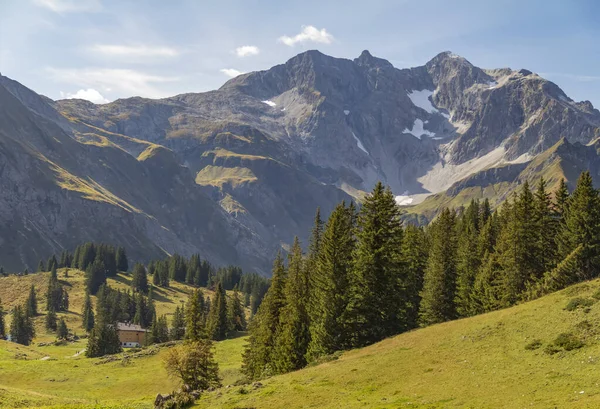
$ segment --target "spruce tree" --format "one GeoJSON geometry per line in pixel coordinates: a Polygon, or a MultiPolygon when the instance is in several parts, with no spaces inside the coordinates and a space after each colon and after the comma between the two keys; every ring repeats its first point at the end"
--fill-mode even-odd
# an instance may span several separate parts
{"type": "Polygon", "coordinates": [[[86,292],[82,312],[82,325],[85,331],[89,333],[94,326],[95,317],[94,314],[90,294],[87,290],[86,292]]]}
{"type": "Polygon", "coordinates": [[[354,230],[354,208],[347,208],[343,202],[334,209],[329,218],[322,234],[320,249],[318,253],[312,276],[311,296],[313,308],[310,312],[311,317],[310,328],[310,340],[307,357],[309,361],[323,355],[327,355],[344,348],[349,344],[348,335],[342,317],[348,302],[347,296],[349,277],[352,266],[352,256],[355,245],[354,230]]]}
{"type": "Polygon", "coordinates": [[[114,354],[122,351],[120,342],[117,331],[117,323],[111,319],[110,308],[107,295],[108,291],[105,284],[100,287],[98,292],[95,317],[96,321],[94,327],[89,334],[87,347],[85,353],[87,357],[98,357],[110,354],[114,354]]]}
{"type": "Polygon", "coordinates": [[[196,289],[190,293],[185,313],[185,338],[192,341],[199,341],[200,339],[207,338],[206,317],[206,311],[205,300],[201,289],[196,289]]]}
{"type": "Polygon", "coordinates": [[[480,266],[481,262],[478,252],[479,223],[483,220],[480,217],[480,209],[479,202],[472,200],[469,206],[463,214],[460,221],[459,228],[456,261],[456,272],[457,276],[456,291],[456,309],[459,316],[470,316],[475,314],[474,303],[472,299],[473,288],[477,272],[480,266]]]}
{"type": "Polygon", "coordinates": [[[30,288],[29,294],[25,305],[25,313],[30,317],[35,317],[38,313],[38,306],[36,294],[34,285],[32,284],[30,288]]]}
{"type": "Polygon", "coordinates": [[[412,329],[418,327],[419,307],[421,302],[421,298],[420,294],[423,287],[423,280],[429,252],[429,243],[423,228],[417,227],[413,225],[408,225],[404,232],[401,250],[402,256],[402,263],[406,278],[405,290],[408,302],[406,313],[406,325],[407,329],[412,329]]]}
{"type": "Polygon", "coordinates": [[[209,314],[207,324],[209,335],[213,340],[222,340],[226,338],[228,331],[227,308],[226,294],[222,284],[219,282],[215,291],[215,301],[209,314]]]}
{"type": "Polygon", "coordinates": [[[46,308],[48,311],[52,309],[55,311],[64,311],[68,310],[68,297],[67,293],[62,286],[58,280],[56,267],[53,266],[50,272],[46,294],[46,308]]]}
{"type": "Polygon", "coordinates": [[[533,256],[536,261],[535,269],[536,268],[534,280],[536,281],[542,278],[545,272],[549,271],[554,268],[557,262],[557,247],[556,243],[557,225],[557,220],[550,193],[546,189],[546,182],[542,177],[539,181],[534,197],[533,224],[535,231],[535,254],[533,256]]]}
{"type": "Polygon", "coordinates": [[[308,305],[307,306],[309,314],[313,316],[313,311],[319,307],[315,304],[319,302],[311,296],[313,292],[312,288],[319,284],[314,280],[318,279],[315,277],[316,273],[318,256],[321,248],[322,242],[323,228],[324,224],[321,215],[320,209],[318,206],[317,208],[314,219],[313,227],[311,232],[311,236],[309,241],[308,252],[306,256],[305,266],[308,278],[308,293],[309,297],[307,301],[308,305]]]}
{"type": "Polygon", "coordinates": [[[455,212],[445,208],[431,226],[431,249],[424,277],[423,289],[421,293],[420,324],[425,326],[450,320],[457,318],[455,301],[456,295],[456,250],[457,244],[455,224],[455,212]]]}
{"type": "Polygon", "coordinates": [[[133,291],[136,291],[144,293],[148,293],[148,286],[147,273],[145,267],[140,263],[136,263],[133,269],[131,286],[132,286],[133,291]]]}
{"type": "Polygon", "coordinates": [[[47,312],[45,319],[45,328],[49,331],[56,331],[57,329],[57,317],[55,311],[52,309],[47,312]]]}
{"type": "Polygon", "coordinates": [[[120,271],[124,272],[128,271],[129,267],[128,261],[125,249],[122,247],[118,247],[116,251],[115,261],[116,263],[117,270],[120,271]]]}
{"type": "Polygon", "coordinates": [[[247,326],[245,312],[240,296],[237,285],[235,286],[233,291],[233,295],[227,304],[227,310],[228,332],[245,331],[247,326]]]}
{"type": "Polygon", "coordinates": [[[350,277],[349,300],[344,319],[350,334],[352,335],[351,343],[353,347],[359,347],[376,342],[388,336],[399,333],[406,328],[405,316],[408,302],[407,295],[404,291],[406,277],[403,273],[401,255],[402,229],[399,208],[390,189],[386,189],[379,181],[371,194],[366,197],[358,216],[357,243],[353,261],[353,268],[350,277]]]}
{"type": "Polygon", "coordinates": [[[296,236],[289,257],[287,279],[284,294],[285,303],[280,314],[278,331],[277,331],[272,364],[276,372],[283,373],[302,368],[306,363],[306,356],[310,339],[310,321],[307,307],[308,297],[308,278],[307,271],[304,265],[302,251],[298,238],[296,236]]]}
{"type": "Polygon", "coordinates": [[[21,306],[15,306],[13,309],[10,329],[11,341],[28,346],[35,336],[35,331],[32,319],[24,310],[21,306]]]}
{"type": "Polygon", "coordinates": [[[163,315],[158,318],[155,317],[150,330],[149,335],[149,339],[147,339],[149,344],[155,344],[167,342],[169,339],[169,332],[166,317],[167,316],[163,315]]]}
{"type": "Polygon", "coordinates": [[[55,269],[59,267],[58,264],[58,262],[55,255],[52,255],[49,259],[47,264],[47,268],[49,272],[50,271],[54,268],[55,269]]]}
{"type": "Polygon", "coordinates": [[[182,340],[185,336],[185,329],[186,325],[185,321],[184,312],[182,307],[177,306],[174,313],[171,324],[170,333],[170,340],[182,340]]]}
{"type": "Polygon", "coordinates": [[[590,174],[588,170],[581,174],[574,190],[568,202],[564,225],[560,235],[560,255],[565,258],[581,245],[580,262],[581,277],[585,279],[597,277],[600,272],[600,199],[597,191],[593,186],[593,182],[590,174]]]}
{"type": "MultiPolygon", "coordinates": [[[[96,259],[87,265],[85,272],[85,280],[87,289],[91,294],[95,295],[98,290],[100,286],[106,283],[106,272],[104,264],[100,259],[96,259]]],[[[82,258],[84,257],[82,253],[82,258]]]]}
{"type": "Polygon", "coordinates": [[[278,253],[275,259],[272,273],[271,284],[259,308],[250,325],[250,335],[243,354],[242,372],[250,379],[257,379],[273,373],[272,360],[276,334],[279,326],[279,317],[282,309],[285,304],[284,289],[286,285],[286,273],[281,253],[278,253]]]}
{"type": "Polygon", "coordinates": [[[40,272],[44,272],[45,270],[45,265],[43,260],[40,260],[39,262],[37,271],[40,272]]]}
{"type": "Polygon", "coordinates": [[[64,340],[68,339],[68,328],[64,319],[62,318],[61,318],[58,323],[57,328],[57,338],[60,340],[64,340]]]}
{"type": "Polygon", "coordinates": [[[4,312],[2,304],[2,300],[0,298],[0,340],[2,340],[6,338],[6,326],[4,316],[4,312]]]}

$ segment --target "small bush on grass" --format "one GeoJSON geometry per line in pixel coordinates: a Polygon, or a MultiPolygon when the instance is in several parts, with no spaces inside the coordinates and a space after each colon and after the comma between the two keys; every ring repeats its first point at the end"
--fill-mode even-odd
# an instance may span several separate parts
{"type": "Polygon", "coordinates": [[[594,304],[594,300],[578,297],[571,299],[565,308],[565,310],[570,311],[574,311],[582,306],[583,308],[592,306],[594,304]]]}
{"type": "Polygon", "coordinates": [[[526,345],[525,348],[527,350],[535,350],[539,349],[542,345],[542,341],[538,339],[536,339],[526,345]]]}

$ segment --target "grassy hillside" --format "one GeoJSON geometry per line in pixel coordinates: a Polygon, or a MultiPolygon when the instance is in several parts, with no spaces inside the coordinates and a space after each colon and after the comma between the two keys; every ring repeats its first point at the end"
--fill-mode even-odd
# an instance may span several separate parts
{"type": "MultiPolygon", "coordinates": [[[[45,293],[49,273],[38,273],[20,277],[12,276],[0,278],[0,294],[5,310],[10,310],[12,306],[25,301],[31,284],[36,286],[40,314],[35,320],[37,334],[32,345],[28,347],[0,340],[0,408],[21,407],[100,407],[149,408],[157,392],[167,393],[177,388],[177,382],[168,378],[162,363],[165,348],[151,347],[142,354],[136,354],[126,351],[113,362],[105,362],[102,358],[90,359],[81,354],[87,343],[85,339],[62,346],[41,346],[37,344],[55,340],[55,334],[47,332],[44,327],[45,293]]],[[[84,334],[81,325],[81,312],[84,296],[84,277],[82,271],[70,269],[66,278],[66,269],[60,269],[58,273],[59,279],[69,292],[70,302],[70,312],[57,314],[65,318],[70,329],[80,335],[84,334]]],[[[241,337],[217,343],[215,349],[224,383],[230,384],[240,379],[241,351],[246,338],[241,337]]],[[[154,292],[157,313],[171,316],[177,306],[186,301],[192,287],[173,282],[168,290],[159,288],[154,292]]],[[[130,288],[130,277],[124,274],[108,280],[110,287],[125,289],[130,288]]],[[[206,295],[213,295],[212,291],[204,289],[206,295]]]]}
{"type": "Polygon", "coordinates": [[[196,406],[203,408],[287,408],[521,408],[600,408],[600,385],[598,378],[600,359],[600,303],[593,297],[600,288],[600,280],[578,285],[535,301],[504,310],[421,329],[392,338],[366,348],[345,353],[337,359],[321,365],[263,381],[263,387],[234,387],[206,394],[196,406]],[[552,344],[561,333],[570,333],[586,346],[569,351],[552,344]],[[593,305],[569,311],[564,308],[577,297],[593,305]]]}
{"type": "MultiPolygon", "coordinates": [[[[554,408],[600,408],[600,383],[598,379],[600,360],[600,286],[600,280],[580,284],[538,300],[500,311],[417,330],[388,339],[369,347],[344,353],[321,365],[264,380],[260,388],[252,385],[227,387],[240,379],[241,353],[246,338],[239,338],[216,343],[216,350],[225,388],[205,394],[197,404],[197,408],[287,408],[554,408]],[[554,343],[560,335],[566,333],[562,342],[554,343]]],[[[156,354],[126,359],[121,354],[116,361],[105,363],[103,359],[88,359],[78,354],[85,346],[85,340],[65,346],[27,347],[0,341],[0,407],[110,407],[149,408],[157,392],[170,392],[176,385],[166,374],[161,361],[165,349],[156,348],[156,354]]],[[[47,275],[32,275],[22,278],[0,278],[0,293],[4,301],[11,294],[18,294],[13,300],[25,299],[29,281],[44,283],[47,275]]],[[[185,297],[189,287],[177,285],[161,293],[164,299],[157,302],[158,313],[168,313],[185,297]]],[[[68,314],[72,327],[76,325],[81,298],[75,295],[83,286],[81,272],[71,273],[65,282],[70,284],[72,312],[68,314]]],[[[129,278],[121,275],[110,285],[126,287],[129,278]]]]}

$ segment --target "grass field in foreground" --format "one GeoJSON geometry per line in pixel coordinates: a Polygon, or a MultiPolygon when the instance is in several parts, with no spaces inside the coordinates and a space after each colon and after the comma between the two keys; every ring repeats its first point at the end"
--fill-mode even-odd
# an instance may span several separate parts
{"type": "Polygon", "coordinates": [[[234,387],[205,394],[196,406],[202,408],[254,408],[258,409],[331,408],[341,409],[362,408],[561,408],[600,408],[600,303],[567,312],[564,307],[573,299],[580,297],[589,303],[597,301],[592,297],[600,287],[599,280],[575,286],[532,302],[492,313],[417,330],[394,337],[369,347],[344,353],[339,359],[317,366],[262,381],[263,387],[255,389],[251,386],[234,387]],[[571,333],[587,344],[581,348],[569,351],[562,350],[551,355],[543,351],[562,333],[571,333]]]}

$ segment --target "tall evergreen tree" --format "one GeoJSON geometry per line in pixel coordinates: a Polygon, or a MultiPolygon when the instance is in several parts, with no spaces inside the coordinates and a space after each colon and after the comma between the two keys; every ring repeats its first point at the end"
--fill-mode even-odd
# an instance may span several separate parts
{"type": "Polygon", "coordinates": [[[259,308],[250,325],[250,334],[249,339],[243,354],[243,359],[242,372],[250,379],[256,379],[274,372],[271,362],[272,360],[277,330],[279,326],[279,317],[282,309],[285,304],[284,289],[286,285],[286,273],[281,253],[278,253],[273,265],[271,284],[259,308]]]}
{"type": "Polygon", "coordinates": [[[534,197],[533,224],[535,231],[535,237],[536,241],[534,258],[536,260],[534,281],[537,281],[543,277],[544,273],[554,268],[557,262],[557,247],[556,243],[557,225],[557,219],[550,193],[546,190],[547,183],[542,177],[539,181],[534,197]]]}
{"type": "Polygon", "coordinates": [[[92,305],[90,294],[87,290],[86,292],[82,312],[82,326],[86,332],[90,332],[94,326],[95,318],[93,310],[92,305]]]}
{"type": "Polygon", "coordinates": [[[60,340],[64,340],[68,339],[68,328],[64,319],[65,318],[61,318],[58,323],[57,328],[57,338],[60,340]]]}
{"type": "Polygon", "coordinates": [[[344,318],[352,338],[350,342],[355,347],[363,346],[377,341],[406,329],[405,317],[408,300],[404,291],[406,278],[403,274],[401,255],[402,229],[399,208],[390,189],[386,189],[379,181],[371,194],[366,197],[358,217],[357,242],[350,279],[349,302],[344,318]]]}
{"type": "Polygon", "coordinates": [[[421,302],[421,298],[420,294],[423,287],[423,280],[429,252],[429,243],[423,228],[417,227],[413,225],[408,225],[404,232],[401,250],[402,256],[402,263],[406,276],[405,291],[407,295],[408,303],[406,314],[406,327],[410,329],[418,327],[419,306],[421,302]]]}
{"type": "Polygon", "coordinates": [[[55,311],[64,311],[68,310],[68,296],[66,292],[58,280],[56,267],[52,266],[50,273],[46,294],[46,308],[48,311],[52,309],[55,311]],[[65,305],[65,300],[67,302],[65,305]]]}
{"type": "Polygon", "coordinates": [[[43,260],[40,260],[38,266],[37,271],[40,272],[44,272],[45,270],[45,265],[43,260]]]}
{"type": "Polygon", "coordinates": [[[237,286],[233,289],[233,294],[230,301],[227,304],[227,310],[228,332],[245,331],[247,327],[245,310],[244,309],[237,286]]]}
{"type": "Polygon", "coordinates": [[[47,265],[48,271],[51,271],[54,267],[54,269],[58,268],[58,262],[55,255],[52,255],[49,259],[47,265]]]}
{"type": "Polygon", "coordinates": [[[4,316],[4,312],[2,304],[2,300],[0,298],[0,340],[2,340],[6,338],[6,326],[4,316]]]}
{"type": "Polygon", "coordinates": [[[456,250],[457,244],[455,224],[455,212],[445,208],[431,226],[431,249],[425,273],[420,310],[420,323],[424,326],[455,319],[457,315],[455,302],[456,294],[456,250]]]}
{"type": "Polygon", "coordinates": [[[162,315],[162,316],[157,318],[155,317],[149,333],[150,337],[148,344],[155,344],[167,342],[169,339],[169,334],[166,316],[162,315]]]}
{"type": "Polygon", "coordinates": [[[105,284],[107,276],[105,267],[103,262],[99,259],[95,259],[92,263],[88,264],[85,271],[85,277],[86,287],[90,294],[96,294],[101,285],[105,284]]]}
{"type": "Polygon", "coordinates": [[[35,335],[35,331],[32,319],[24,310],[21,306],[15,306],[13,309],[10,330],[11,339],[12,341],[26,346],[30,344],[35,335]]]}
{"type": "Polygon", "coordinates": [[[349,277],[352,265],[352,256],[355,245],[354,230],[354,208],[347,208],[343,202],[334,209],[328,220],[321,238],[321,244],[312,276],[311,297],[313,304],[313,308],[310,312],[312,319],[310,325],[310,341],[308,351],[308,359],[312,360],[323,355],[327,355],[344,348],[349,344],[348,336],[342,317],[348,302],[347,296],[349,277]]]}
{"type": "Polygon", "coordinates": [[[111,311],[111,306],[108,299],[108,289],[104,283],[99,289],[96,304],[95,324],[89,335],[87,347],[85,353],[87,357],[98,357],[110,354],[114,354],[122,351],[120,342],[117,331],[117,326],[116,322],[112,320],[111,311]]]}
{"type": "Polygon", "coordinates": [[[128,260],[125,249],[122,247],[118,247],[116,251],[116,256],[115,260],[117,269],[119,271],[125,272],[128,271],[129,267],[128,260]]]}
{"type": "Polygon", "coordinates": [[[207,325],[210,338],[214,340],[222,340],[226,338],[228,331],[227,308],[226,294],[221,282],[219,282],[215,291],[215,301],[208,317],[207,325]]]}
{"type": "Polygon", "coordinates": [[[34,285],[32,284],[30,288],[30,290],[25,306],[25,313],[30,317],[35,317],[38,313],[38,306],[36,294],[34,285]]]}
{"type": "Polygon", "coordinates": [[[182,307],[177,306],[175,310],[171,324],[170,333],[170,340],[182,340],[185,336],[185,328],[186,326],[184,312],[182,307]]]}
{"type": "Polygon", "coordinates": [[[185,338],[192,341],[198,341],[208,336],[206,326],[206,312],[205,299],[201,289],[196,289],[190,293],[185,313],[185,319],[186,323],[185,328],[185,338]]]}
{"type": "Polygon", "coordinates": [[[47,312],[45,319],[45,328],[49,331],[56,331],[57,329],[57,317],[55,311],[52,309],[47,312]]]}
{"type": "Polygon", "coordinates": [[[479,233],[479,223],[483,220],[480,217],[480,209],[479,202],[472,200],[469,206],[463,214],[460,221],[459,226],[456,260],[456,272],[457,276],[456,291],[456,307],[457,313],[461,316],[470,316],[475,314],[475,304],[472,298],[474,284],[477,272],[482,262],[477,250],[479,233]]]}
{"type": "Polygon", "coordinates": [[[133,269],[131,286],[132,286],[133,291],[136,291],[144,293],[148,293],[148,286],[147,273],[145,267],[140,263],[136,263],[133,269]]]}

